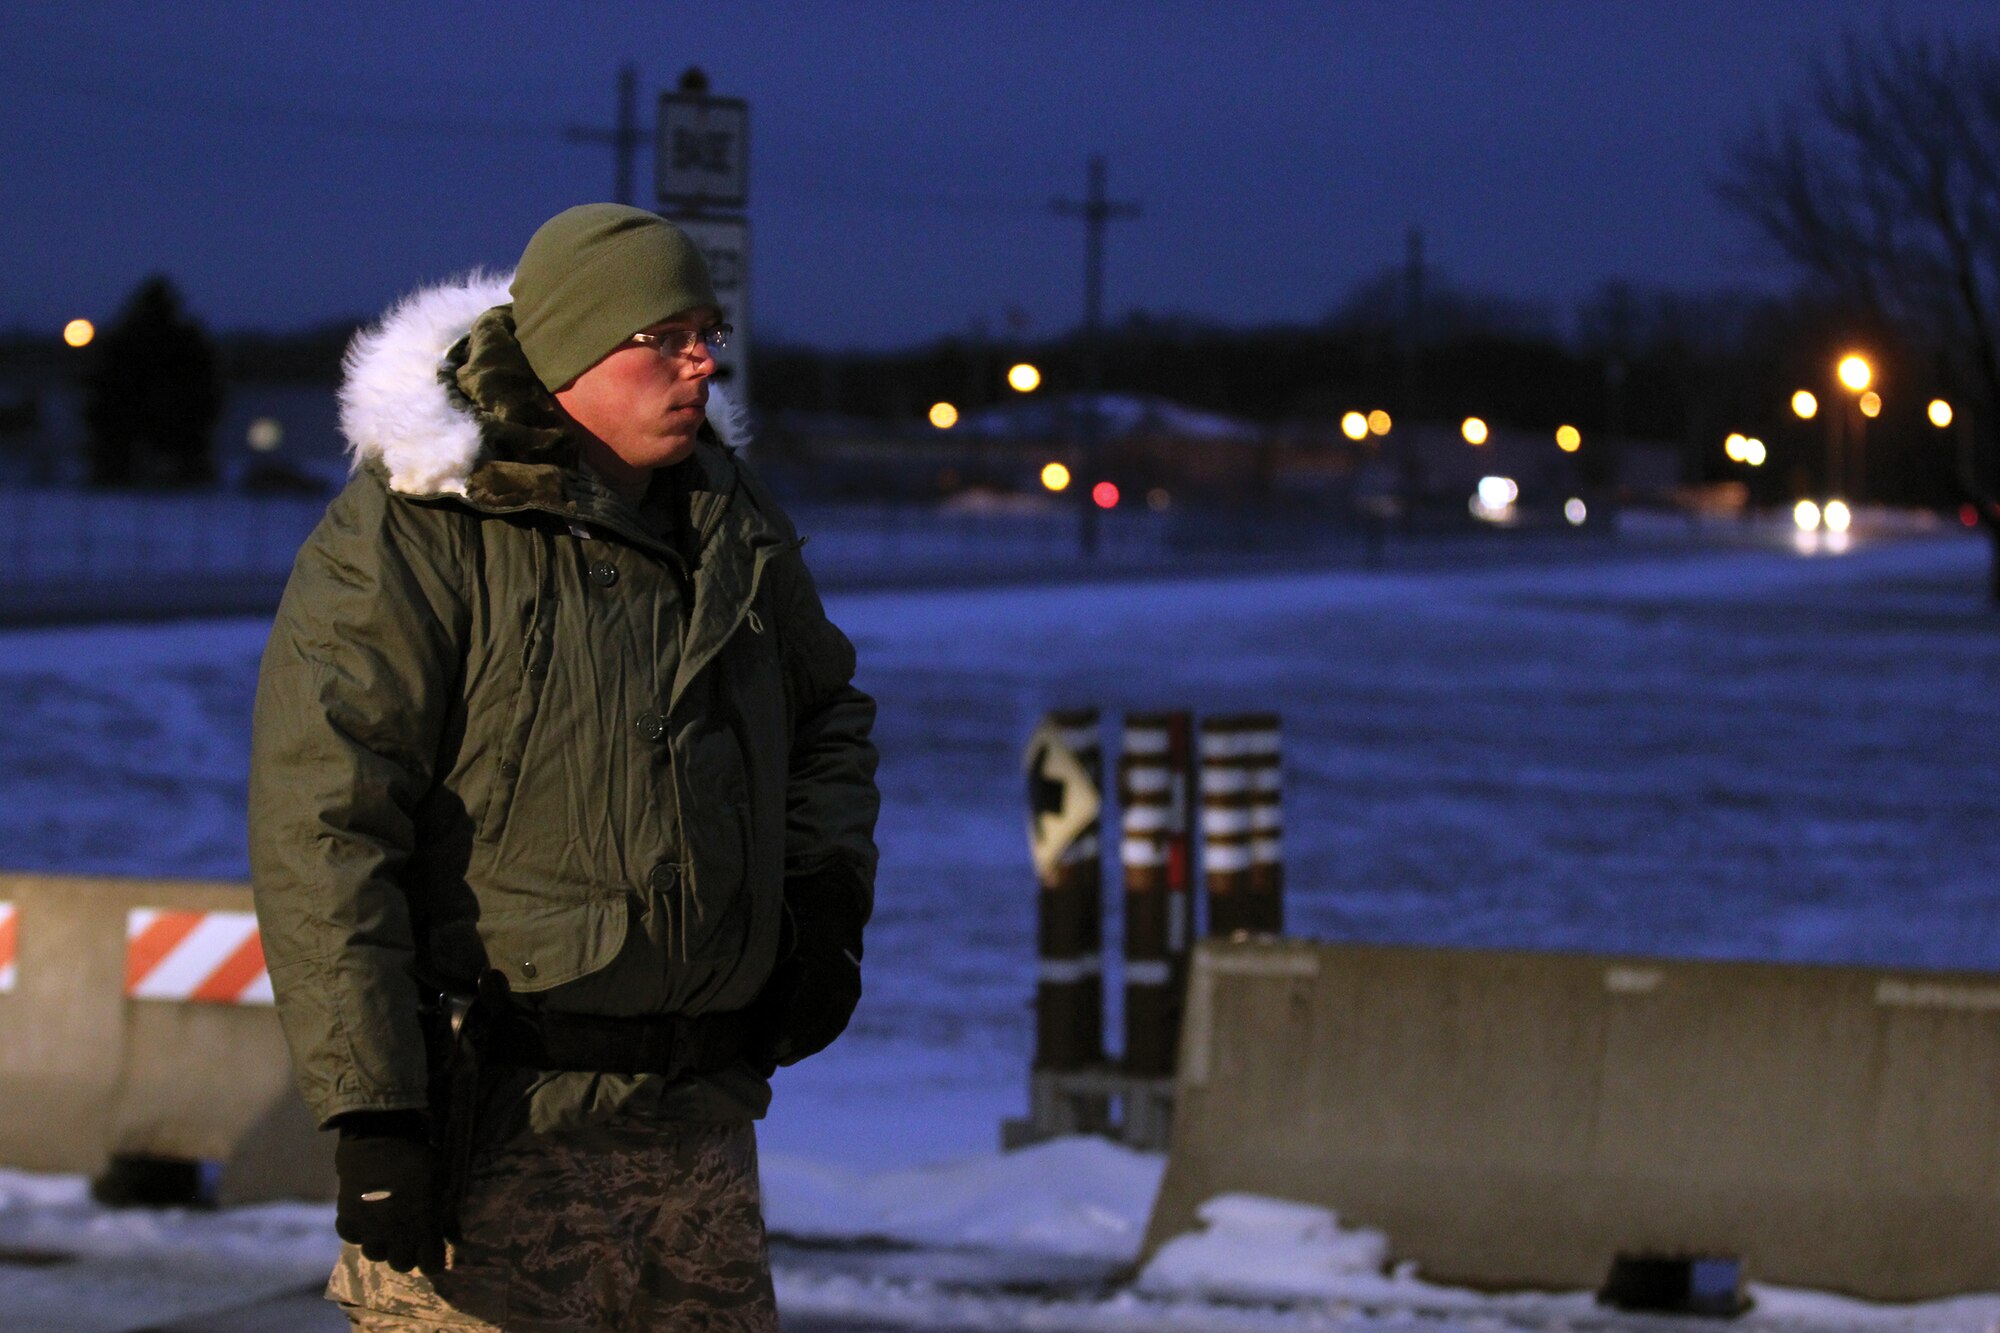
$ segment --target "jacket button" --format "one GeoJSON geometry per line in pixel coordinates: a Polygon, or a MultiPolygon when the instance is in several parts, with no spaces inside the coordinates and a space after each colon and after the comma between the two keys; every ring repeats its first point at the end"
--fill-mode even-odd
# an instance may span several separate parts
{"type": "Polygon", "coordinates": [[[511,759],[503,762],[499,765],[499,770],[502,776],[510,778],[517,776],[520,771],[520,765],[511,759]]]}
{"type": "Polygon", "coordinates": [[[538,970],[536,964],[531,960],[523,960],[520,965],[520,970],[522,975],[527,978],[532,978],[536,976],[538,970]]]}
{"type": "Polygon", "coordinates": [[[680,879],[678,867],[670,863],[662,863],[654,868],[649,877],[650,886],[657,892],[664,894],[670,892],[680,879]]]}
{"type": "Polygon", "coordinates": [[[648,712],[640,715],[636,722],[636,728],[640,735],[647,740],[656,742],[661,740],[666,736],[668,728],[664,719],[655,713],[648,712]]]}
{"type": "Polygon", "coordinates": [[[618,572],[614,565],[603,562],[599,562],[592,565],[589,572],[589,576],[594,583],[602,587],[609,587],[616,583],[618,576],[618,572]]]}

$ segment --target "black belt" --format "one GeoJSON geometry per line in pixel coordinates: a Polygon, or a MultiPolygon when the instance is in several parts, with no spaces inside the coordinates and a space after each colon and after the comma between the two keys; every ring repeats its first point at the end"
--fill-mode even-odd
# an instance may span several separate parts
{"type": "Polygon", "coordinates": [[[543,1070],[679,1076],[716,1073],[752,1055],[759,1034],[751,1012],[739,1011],[693,1016],[663,1016],[615,1018],[515,1009],[500,1017],[482,1042],[481,1056],[489,1062],[543,1070]]]}

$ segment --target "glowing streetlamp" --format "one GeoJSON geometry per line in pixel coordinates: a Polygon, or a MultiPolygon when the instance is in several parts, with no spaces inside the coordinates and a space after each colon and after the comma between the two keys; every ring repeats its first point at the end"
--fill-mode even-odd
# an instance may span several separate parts
{"type": "Polygon", "coordinates": [[[1731,462],[1745,462],[1745,452],[1748,442],[1747,437],[1740,433],[1733,432],[1726,437],[1724,447],[1726,456],[1731,462]]]}
{"type": "Polygon", "coordinates": [[[1071,471],[1061,462],[1051,461],[1042,468],[1040,475],[1041,484],[1050,492],[1061,492],[1069,486],[1071,481],[1071,471]]]}
{"type": "Polygon", "coordinates": [[[1849,530],[1852,520],[1852,514],[1846,503],[1835,498],[1827,503],[1823,511],[1823,520],[1828,530],[1834,533],[1843,533],[1849,530]]]}
{"type": "Polygon", "coordinates": [[[1392,429],[1392,421],[1390,416],[1385,410],[1377,409],[1369,411],[1366,420],[1367,428],[1370,433],[1377,436],[1385,436],[1392,429]]]}
{"type": "Polygon", "coordinates": [[[1024,394],[1033,392],[1040,386],[1042,377],[1037,367],[1029,363],[1024,362],[1013,365],[1007,373],[1007,381],[1010,387],[1016,391],[1024,394]]]}
{"type": "Polygon", "coordinates": [[[70,320],[65,326],[62,334],[64,342],[72,348],[81,348],[88,345],[95,337],[95,328],[91,321],[81,318],[70,320]]]}
{"type": "Polygon", "coordinates": [[[252,450],[262,453],[274,452],[282,446],[284,435],[282,422],[273,417],[259,417],[250,422],[246,430],[246,442],[252,450]]]}
{"type": "Polygon", "coordinates": [[[1928,420],[1937,428],[1942,429],[1948,428],[1954,419],[1953,410],[1949,403],[1942,399],[1934,399],[1928,404],[1927,411],[1928,420]]]}
{"type": "Polygon", "coordinates": [[[1831,490],[1849,489],[1858,494],[1866,490],[1865,450],[1867,421],[1881,411],[1881,397],[1870,389],[1874,376],[1872,367],[1866,358],[1857,353],[1849,353],[1839,359],[1835,367],[1835,377],[1842,386],[1857,397],[1858,417],[1848,418],[1845,413],[1830,414],[1828,425],[1828,478],[1831,490]],[[1843,487],[1843,478],[1851,476],[1851,486],[1843,487]]]}
{"type": "Polygon", "coordinates": [[[1359,411],[1349,411],[1343,415],[1341,422],[1342,433],[1350,440],[1358,442],[1367,437],[1369,430],[1367,418],[1359,411]]]}
{"type": "Polygon", "coordinates": [[[1564,424],[1557,429],[1555,439],[1559,449],[1567,453],[1573,453],[1579,450],[1582,442],[1580,431],[1572,425],[1564,424]]]}
{"type": "Polygon", "coordinates": [[[1766,462],[1768,455],[1768,450],[1762,441],[1753,437],[1745,441],[1742,461],[1752,467],[1760,467],[1766,462]]]}
{"type": "Polygon", "coordinates": [[[1819,405],[1816,396],[1806,389],[1799,389],[1792,396],[1790,401],[1791,409],[1800,420],[1810,420],[1817,414],[1819,405]]]}
{"type": "Polygon", "coordinates": [[[1490,432],[1486,422],[1475,416],[1470,416],[1464,419],[1461,428],[1462,436],[1469,445],[1482,446],[1488,441],[1490,432]]]}
{"type": "Polygon", "coordinates": [[[1795,525],[1800,532],[1811,532],[1818,528],[1822,517],[1820,507],[1810,499],[1800,499],[1795,506],[1793,513],[1795,525]]]}
{"type": "Polygon", "coordinates": [[[957,424],[960,414],[951,402],[940,401],[931,406],[928,413],[929,422],[939,430],[949,430],[957,424]]]}

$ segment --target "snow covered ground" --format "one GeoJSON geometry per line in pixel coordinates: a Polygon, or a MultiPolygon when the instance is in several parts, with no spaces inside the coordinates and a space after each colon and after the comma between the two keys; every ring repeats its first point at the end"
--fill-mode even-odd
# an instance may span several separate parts
{"type": "MultiPolygon", "coordinates": [[[[1967,536],[1857,546],[1839,557],[1768,548],[1565,564],[832,595],[882,706],[883,863],[866,998],[850,1036],[831,1054],[783,1073],[762,1138],[782,1297],[791,1311],[882,1327],[1144,1329],[1642,1327],[1595,1312],[1586,1296],[1482,1298],[1379,1270],[1380,1241],[1336,1230],[1328,1218],[1248,1200],[1220,1207],[1205,1238],[1168,1252],[1136,1280],[1128,1270],[1161,1164],[1102,1144],[1064,1143],[1004,1159],[995,1152],[999,1119],[1021,1111],[1029,1046],[1034,894],[1022,833],[1019,749],[1038,714],[1057,705],[1283,712],[1291,922],[1296,932],[1341,939],[2000,969],[1991,752],[2000,730],[2000,618],[1981,601],[1985,544],[1967,536]]],[[[248,711],[263,623],[239,621],[0,634],[0,844],[10,868],[240,878],[248,711]]],[[[87,1255],[69,1263],[0,1263],[0,1327],[133,1327],[18,1322],[81,1271],[264,1274],[277,1290],[325,1264],[324,1213],[270,1208],[206,1216],[105,1214],[71,1180],[0,1174],[0,1250],[87,1255]]],[[[1892,1311],[1760,1288],[1758,1328],[2000,1328],[2000,1297],[1892,1311]]]]}

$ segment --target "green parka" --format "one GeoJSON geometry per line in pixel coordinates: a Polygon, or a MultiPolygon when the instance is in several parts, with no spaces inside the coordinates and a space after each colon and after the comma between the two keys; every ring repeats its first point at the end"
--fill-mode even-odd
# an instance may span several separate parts
{"type": "MultiPolygon", "coordinates": [[[[496,967],[525,1004],[606,1016],[721,1013],[750,1005],[775,965],[786,880],[850,898],[840,909],[868,914],[874,868],[873,701],[852,686],[853,646],[826,618],[789,522],[731,450],[708,438],[635,511],[578,466],[574,448],[515,342],[503,284],[486,282],[418,294],[355,345],[342,393],[343,422],[358,468],[297,557],[261,667],[255,712],[249,819],[253,881],[266,958],[305,1101],[322,1124],[346,1112],[422,1108],[427,1074],[417,1011],[419,978],[466,982],[496,967]]],[[[703,1079],[523,1073],[511,1099],[535,1130],[552,1130],[635,1104],[668,1118],[731,1119],[762,1114],[769,1086],[746,1064],[703,1079]]]]}

